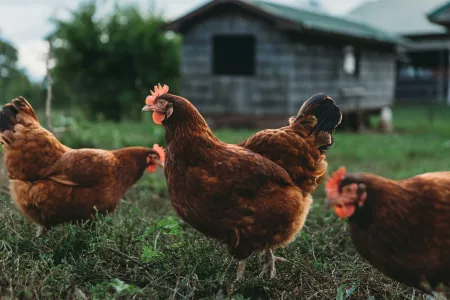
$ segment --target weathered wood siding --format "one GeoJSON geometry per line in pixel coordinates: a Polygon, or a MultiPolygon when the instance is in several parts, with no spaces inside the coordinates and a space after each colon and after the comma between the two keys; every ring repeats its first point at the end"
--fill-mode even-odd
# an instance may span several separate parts
{"type": "Polygon", "coordinates": [[[355,76],[346,74],[343,68],[344,60],[344,53],[343,49],[345,45],[340,46],[320,45],[308,45],[301,43],[295,43],[294,47],[296,55],[294,83],[292,86],[292,98],[291,96],[292,109],[300,106],[305,99],[316,93],[321,92],[333,97],[344,111],[379,108],[393,103],[395,84],[395,57],[393,53],[381,52],[367,48],[361,48],[360,67],[359,76],[355,76]],[[362,88],[364,92],[363,97],[347,97],[343,91],[356,88],[362,88]]]}
{"type": "Polygon", "coordinates": [[[347,75],[343,69],[343,45],[335,46],[302,43],[292,40],[274,28],[269,24],[240,13],[225,13],[199,22],[184,35],[184,43],[181,62],[182,84],[182,94],[193,102],[201,113],[208,115],[227,115],[231,116],[242,115],[248,116],[285,117],[296,114],[303,102],[314,93],[323,92],[333,97],[344,110],[376,108],[392,104],[394,94],[395,76],[395,54],[365,48],[361,49],[360,70],[359,76],[347,75]],[[252,34],[256,39],[256,76],[233,76],[213,75],[212,69],[213,47],[212,42],[213,36],[222,34],[252,34]],[[360,87],[365,90],[363,98],[347,98],[343,96],[342,89],[360,87]]]}
{"type": "Polygon", "coordinates": [[[377,50],[362,49],[361,68],[361,72],[359,80],[359,85],[365,89],[366,93],[362,107],[366,109],[371,108],[379,108],[388,105],[392,105],[394,100],[396,69],[395,53],[378,52],[377,50]]]}
{"type": "Polygon", "coordinates": [[[289,90],[294,78],[294,53],[289,39],[274,29],[268,24],[239,13],[229,13],[197,23],[184,37],[184,43],[181,62],[182,70],[182,93],[195,104],[202,113],[213,113],[255,115],[287,115],[289,90]],[[222,34],[252,34],[256,39],[256,76],[235,76],[213,75],[212,68],[213,49],[212,40],[214,35],[222,34]]]}

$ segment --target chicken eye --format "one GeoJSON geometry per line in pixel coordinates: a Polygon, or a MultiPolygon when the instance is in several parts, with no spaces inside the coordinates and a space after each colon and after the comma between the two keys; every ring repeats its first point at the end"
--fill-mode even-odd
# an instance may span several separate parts
{"type": "Polygon", "coordinates": [[[350,186],[348,186],[344,188],[344,191],[347,192],[352,192],[353,188],[350,186]]]}
{"type": "Polygon", "coordinates": [[[164,105],[164,101],[165,100],[162,99],[158,100],[158,104],[162,105],[163,103],[164,105]]]}

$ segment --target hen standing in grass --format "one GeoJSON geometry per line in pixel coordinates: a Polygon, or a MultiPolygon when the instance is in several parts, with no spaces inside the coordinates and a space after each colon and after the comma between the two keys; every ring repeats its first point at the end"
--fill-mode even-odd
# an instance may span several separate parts
{"type": "Polygon", "coordinates": [[[325,186],[329,201],[338,216],[349,221],[351,236],[356,249],[370,263],[386,275],[409,286],[417,288],[427,293],[438,292],[450,297],[450,172],[442,172],[428,173],[397,181],[366,173],[354,173],[346,174],[345,168],[339,168],[325,186]]]}
{"type": "Polygon", "coordinates": [[[45,228],[61,223],[72,221],[85,220],[93,218],[96,212],[103,213],[114,211],[125,192],[142,176],[145,169],[153,173],[164,159],[164,150],[155,144],[154,149],[140,147],[132,147],[111,151],[96,149],[71,149],[59,142],[52,133],[40,126],[39,122],[32,107],[23,97],[19,97],[4,106],[0,114],[0,141],[5,151],[5,163],[9,176],[11,194],[18,207],[24,215],[45,228]]]}
{"type": "MultiPolygon", "coordinates": [[[[158,86],[147,99],[143,111],[153,111],[153,119],[158,125],[162,123],[165,130],[167,156],[165,170],[171,201],[178,215],[197,230],[226,244],[233,256],[239,260],[237,276],[238,281],[243,278],[247,259],[252,253],[265,251],[267,259],[262,274],[269,272],[271,277],[275,277],[275,262],[282,259],[273,256],[272,251],[291,242],[303,225],[311,205],[312,200],[309,194],[302,191],[283,168],[259,154],[239,146],[227,144],[217,139],[195,107],[186,99],[168,93],[168,86],[158,86]]],[[[312,133],[318,124],[317,119],[308,113],[308,125],[312,133]]],[[[328,142],[316,146],[320,147],[331,144],[331,135],[325,139],[321,133],[319,140],[328,142]]],[[[315,138],[310,137],[312,144],[315,138]]],[[[285,147],[278,150],[283,152],[285,147]]]]}

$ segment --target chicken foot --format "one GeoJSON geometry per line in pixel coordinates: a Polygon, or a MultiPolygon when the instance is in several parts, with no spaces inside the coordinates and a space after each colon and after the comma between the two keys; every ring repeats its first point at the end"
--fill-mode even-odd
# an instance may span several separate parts
{"type": "Polygon", "coordinates": [[[265,262],[262,270],[258,277],[262,278],[265,275],[269,274],[269,277],[272,279],[276,277],[276,270],[275,266],[276,262],[283,262],[288,261],[282,257],[278,257],[273,255],[273,250],[269,249],[265,251],[265,253],[264,258],[265,262]]]}
{"type": "Polygon", "coordinates": [[[234,281],[238,282],[241,282],[243,280],[246,267],[247,262],[246,258],[245,260],[240,260],[238,264],[236,280],[234,281]]]}
{"type": "Polygon", "coordinates": [[[36,233],[35,237],[38,238],[45,234],[46,232],[47,234],[48,229],[47,227],[38,225],[36,232],[36,233]]]}
{"type": "Polygon", "coordinates": [[[236,286],[243,280],[247,262],[247,259],[243,259],[245,260],[240,260],[238,264],[236,279],[234,281],[228,289],[228,296],[231,296],[236,290],[236,286]]]}

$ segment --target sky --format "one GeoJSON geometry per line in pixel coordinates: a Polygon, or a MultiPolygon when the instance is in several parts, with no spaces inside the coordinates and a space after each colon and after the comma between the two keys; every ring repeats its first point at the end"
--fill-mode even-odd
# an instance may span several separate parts
{"type": "MultiPolygon", "coordinates": [[[[12,42],[19,52],[19,66],[25,69],[29,76],[34,80],[41,80],[45,73],[45,54],[47,50],[47,44],[42,40],[48,33],[52,31],[52,23],[48,20],[52,17],[66,19],[70,17],[70,11],[76,9],[83,0],[0,0],[0,37],[12,42]]],[[[148,12],[154,6],[157,10],[162,11],[168,20],[176,18],[201,5],[209,1],[205,0],[154,0],[153,5],[151,0],[119,0],[119,4],[126,3],[133,3],[139,6],[143,12],[148,12]]],[[[368,0],[320,0],[324,10],[331,14],[343,15],[360,4],[368,0]]],[[[297,5],[301,5],[309,0],[269,0],[273,2],[297,5]]],[[[100,3],[112,3],[115,1],[96,0],[100,3]]],[[[108,4],[102,9],[107,10],[108,4]]]]}

